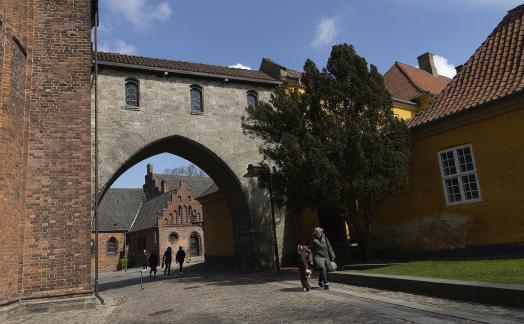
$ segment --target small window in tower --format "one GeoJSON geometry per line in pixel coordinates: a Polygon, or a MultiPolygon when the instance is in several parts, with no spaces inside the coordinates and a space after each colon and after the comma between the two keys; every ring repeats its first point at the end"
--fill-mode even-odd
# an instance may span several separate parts
{"type": "Polygon", "coordinates": [[[202,89],[202,87],[198,85],[192,85],[190,90],[191,110],[192,113],[202,113],[203,111],[202,89]]]}
{"type": "Polygon", "coordinates": [[[257,92],[252,90],[251,90],[247,92],[247,103],[248,107],[256,107],[258,100],[257,92]]]}
{"type": "Polygon", "coordinates": [[[125,85],[125,97],[126,105],[127,107],[131,107],[138,108],[139,106],[139,85],[138,80],[130,78],[126,80],[125,85]]]}

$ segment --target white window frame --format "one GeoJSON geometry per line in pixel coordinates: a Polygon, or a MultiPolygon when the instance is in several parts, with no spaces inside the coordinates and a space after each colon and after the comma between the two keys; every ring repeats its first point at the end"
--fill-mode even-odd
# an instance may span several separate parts
{"type": "Polygon", "coordinates": [[[444,149],[437,152],[438,159],[441,176],[441,180],[443,187],[443,191],[444,195],[447,205],[455,205],[471,203],[482,201],[482,197],[477,167],[475,161],[476,161],[472,145],[470,144],[464,144],[466,145],[461,145],[444,149]],[[472,173],[475,177],[479,197],[477,198],[466,200],[466,198],[463,185],[462,176],[471,175],[472,173]],[[469,148],[472,158],[473,170],[462,172],[460,166],[459,159],[457,151],[462,148],[469,148]],[[452,202],[449,199],[446,182],[446,179],[457,178],[461,197],[461,200],[452,202]],[[453,150],[453,155],[456,171],[456,173],[452,175],[445,175],[441,153],[448,152],[453,150]]]}

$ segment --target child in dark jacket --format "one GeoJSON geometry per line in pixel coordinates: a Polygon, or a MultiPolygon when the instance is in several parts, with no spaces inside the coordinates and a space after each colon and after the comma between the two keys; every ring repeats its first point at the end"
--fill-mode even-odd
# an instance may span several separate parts
{"type": "Polygon", "coordinates": [[[309,256],[310,252],[311,252],[307,246],[302,245],[298,245],[297,249],[298,253],[298,262],[300,273],[300,277],[303,289],[303,291],[310,291],[310,286],[308,281],[308,277],[309,279],[311,275],[311,271],[309,268],[309,256]]]}

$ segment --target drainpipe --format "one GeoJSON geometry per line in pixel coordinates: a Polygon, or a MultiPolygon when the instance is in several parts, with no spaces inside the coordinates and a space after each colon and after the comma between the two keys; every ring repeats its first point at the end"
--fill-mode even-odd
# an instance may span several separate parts
{"type": "Polygon", "coordinates": [[[95,79],[94,78],[95,88],[94,90],[95,94],[95,101],[94,105],[95,113],[95,164],[94,168],[95,176],[94,183],[95,191],[94,211],[95,233],[95,274],[94,287],[95,295],[100,301],[103,306],[104,300],[100,295],[98,289],[99,262],[98,253],[98,245],[99,241],[98,236],[99,236],[98,225],[99,221],[98,216],[99,199],[98,186],[98,66],[97,47],[98,39],[97,30],[99,22],[98,10],[95,14],[94,39],[94,43],[95,79]]]}

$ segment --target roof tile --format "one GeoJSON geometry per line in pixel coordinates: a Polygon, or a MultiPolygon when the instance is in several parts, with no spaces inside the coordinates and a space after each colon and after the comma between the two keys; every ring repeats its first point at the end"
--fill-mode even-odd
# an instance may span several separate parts
{"type": "Polygon", "coordinates": [[[509,12],[465,64],[445,90],[432,102],[430,106],[409,122],[410,127],[416,127],[477,106],[524,90],[524,5],[520,5],[509,12]]]}

